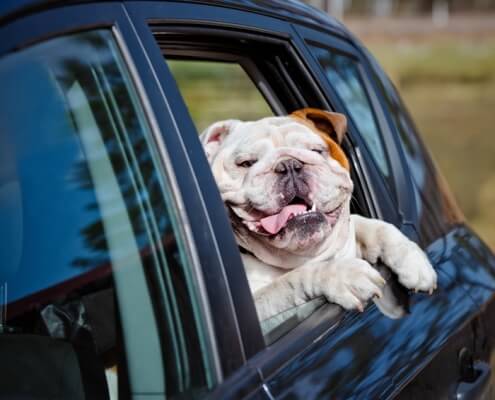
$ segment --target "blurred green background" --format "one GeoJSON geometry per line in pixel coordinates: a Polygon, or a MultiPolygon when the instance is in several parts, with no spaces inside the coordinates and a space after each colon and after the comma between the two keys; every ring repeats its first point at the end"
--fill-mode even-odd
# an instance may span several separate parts
{"type": "Polygon", "coordinates": [[[448,19],[439,24],[428,13],[417,15],[396,15],[388,17],[351,16],[343,20],[347,27],[357,35],[380,62],[399,90],[435,160],[446,178],[469,223],[495,251],[495,15],[491,9],[485,13],[469,12],[450,13],[448,19]]]}
{"type": "MultiPolygon", "coordinates": [[[[495,249],[495,0],[466,1],[426,0],[411,1],[389,0],[313,0],[312,4],[329,11],[339,3],[335,13],[355,35],[359,37],[375,56],[397,86],[433,156],[446,178],[470,225],[495,249]],[[383,4],[389,4],[384,10],[383,4]]],[[[199,132],[214,121],[229,118],[255,119],[271,114],[264,100],[240,67],[234,64],[171,61],[169,63],[182,91],[199,132]]]]}
{"type": "Polygon", "coordinates": [[[273,114],[267,103],[254,84],[240,65],[233,63],[214,62],[210,61],[168,60],[168,65],[171,70],[185,100],[189,111],[199,133],[216,121],[228,119],[251,120],[259,119],[273,114]]]}

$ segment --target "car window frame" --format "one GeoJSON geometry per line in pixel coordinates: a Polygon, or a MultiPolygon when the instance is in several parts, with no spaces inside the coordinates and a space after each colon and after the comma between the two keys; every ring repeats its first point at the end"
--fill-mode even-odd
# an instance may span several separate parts
{"type": "MultiPolygon", "coordinates": [[[[212,379],[217,383],[222,380],[222,371],[217,351],[218,342],[212,332],[209,305],[205,299],[202,275],[198,265],[199,256],[206,253],[213,269],[221,263],[218,254],[209,250],[211,247],[203,225],[201,232],[195,231],[186,212],[187,202],[197,203],[202,201],[195,185],[187,186],[194,178],[177,142],[179,136],[173,119],[168,112],[167,99],[161,92],[153,79],[146,80],[141,77],[153,76],[146,56],[130,20],[122,4],[110,4],[75,5],[51,9],[41,10],[37,13],[17,16],[13,19],[4,20],[0,30],[0,34],[4,39],[0,44],[0,57],[32,45],[57,37],[98,29],[106,29],[110,31],[120,52],[134,87],[154,141],[157,147],[161,165],[166,175],[162,177],[168,184],[173,208],[180,225],[180,232],[173,232],[185,245],[186,257],[191,267],[193,285],[199,298],[197,304],[203,319],[202,324],[206,333],[208,365],[211,369],[212,379]],[[206,238],[201,240],[201,234],[206,238]]],[[[123,383],[123,395],[139,396],[145,394],[154,398],[162,398],[164,394],[157,392],[156,387],[162,387],[165,376],[164,371],[155,371],[151,375],[145,369],[127,366],[123,369],[128,373],[118,377],[123,383]]],[[[119,318],[123,330],[133,331],[134,342],[126,344],[126,350],[132,352],[132,358],[144,365],[149,365],[151,361],[150,356],[161,357],[161,351],[157,349],[143,351],[143,343],[144,337],[141,330],[136,327],[124,326],[123,321],[119,318]]],[[[233,336],[223,343],[231,355],[230,362],[235,365],[241,365],[242,361],[241,345],[237,336],[233,336]]],[[[140,295],[147,298],[159,294],[165,297],[165,293],[149,288],[140,295]]],[[[199,207],[195,216],[200,224],[207,217],[199,207]]],[[[232,317],[232,307],[226,303],[226,312],[224,316],[227,321],[232,317]]],[[[225,289],[219,286],[218,290],[221,294],[225,289]]],[[[152,303],[161,302],[159,298],[152,303]]],[[[144,271],[149,279],[148,272],[144,271]]]]}
{"type": "MultiPolygon", "coordinates": [[[[342,110],[341,105],[331,106],[329,98],[324,94],[328,85],[323,85],[315,76],[315,66],[308,66],[308,54],[304,43],[295,33],[293,27],[290,23],[277,19],[213,5],[195,4],[194,10],[186,5],[176,3],[166,4],[151,2],[127,2],[126,6],[137,30],[151,58],[157,75],[168,69],[160,49],[149,25],[158,24],[162,26],[203,29],[222,29],[229,33],[248,36],[258,34],[259,40],[278,40],[286,44],[291,50],[293,56],[312,84],[315,92],[320,98],[319,106],[328,109],[342,110]]],[[[336,314],[328,311],[338,306],[328,304],[316,313],[302,322],[291,331],[270,346],[260,345],[261,334],[256,339],[242,333],[244,347],[255,350],[246,352],[246,363],[244,371],[260,370],[265,377],[271,375],[286,362],[298,354],[317,339],[325,335],[333,329],[338,321],[347,314],[341,312],[336,314]]],[[[187,141],[196,142],[195,147],[200,147],[196,131],[182,99],[175,104],[178,108],[173,110],[181,115],[180,128],[182,133],[187,141]]],[[[354,141],[356,134],[355,130],[351,125],[348,137],[352,150],[356,150],[352,156],[352,163],[363,183],[364,189],[368,190],[369,180],[362,169],[363,157],[354,141]]],[[[229,243],[223,243],[221,251],[226,253],[226,259],[235,261],[230,267],[242,268],[237,247],[229,239],[229,243]]],[[[199,156],[198,152],[203,149],[189,148],[191,164],[200,171],[209,166],[204,155],[199,156]]],[[[220,237],[233,236],[230,224],[223,210],[223,215],[215,214],[220,219],[219,226],[214,230],[220,237]]],[[[376,203],[373,197],[367,195],[366,200],[369,207],[369,216],[377,216],[376,203]]],[[[210,193],[215,183],[211,175],[202,186],[206,193],[210,193]]],[[[232,288],[242,286],[248,287],[246,278],[241,274],[237,276],[243,282],[229,282],[232,288]]],[[[257,317],[251,314],[243,316],[245,320],[258,323],[257,317]]],[[[177,89],[175,82],[171,82],[162,78],[161,86],[173,85],[177,89]]],[[[224,207],[217,193],[214,197],[217,202],[216,207],[224,207]]],[[[249,291],[249,301],[254,304],[249,291]]],[[[372,303],[369,308],[377,308],[372,303]]],[[[176,95],[181,98],[179,90],[176,95]]],[[[246,296],[244,291],[241,296],[246,296]]]]}

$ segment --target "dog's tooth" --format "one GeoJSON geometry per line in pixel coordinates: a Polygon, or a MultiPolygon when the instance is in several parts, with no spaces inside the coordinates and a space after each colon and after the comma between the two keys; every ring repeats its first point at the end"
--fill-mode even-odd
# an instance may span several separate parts
{"type": "Polygon", "coordinates": [[[313,212],[316,211],[316,206],[314,202],[311,208],[311,212],[312,210],[313,212]]]}

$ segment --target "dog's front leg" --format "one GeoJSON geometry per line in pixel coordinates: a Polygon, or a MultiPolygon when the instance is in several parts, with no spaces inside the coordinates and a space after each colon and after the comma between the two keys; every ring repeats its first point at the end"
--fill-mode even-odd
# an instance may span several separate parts
{"type": "Polygon", "coordinates": [[[254,297],[259,319],[262,321],[267,319],[291,308],[305,303],[315,298],[323,296],[329,301],[340,305],[346,309],[357,309],[362,311],[367,301],[374,296],[381,296],[381,288],[385,282],[378,272],[365,261],[357,258],[351,258],[332,261],[311,262],[295,269],[279,277],[269,284],[254,292],[254,297]]]}
{"type": "Polygon", "coordinates": [[[398,275],[399,282],[407,288],[417,290],[427,291],[431,293],[436,288],[437,282],[437,275],[425,254],[417,244],[410,240],[397,229],[394,225],[378,220],[366,218],[358,215],[352,215],[351,218],[355,226],[356,240],[360,256],[372,264],[376,263],[379,258],[394,272],[398,275]]]}

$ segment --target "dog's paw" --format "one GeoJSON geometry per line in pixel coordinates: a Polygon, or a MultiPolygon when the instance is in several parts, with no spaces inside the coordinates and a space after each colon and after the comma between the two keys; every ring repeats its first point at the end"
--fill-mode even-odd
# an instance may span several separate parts
{"type": "Polygon", "coordinates": [[[346,309],[357,309],[362,312],[367,302],[374,296],[381,297],[382,295],[381,289],[384,285],[385,281],[378,272],[367,262],[361,259],[355,259],[340,260],[333,270],[328,272],[328,277],[321,281],[323,288],[323,294],[329,302],[336,303],[346,309]]]}
{"type": "Polygon", "coordinates": [[[390,254],[388,258],[394,260],[389,267],[398,275],[398,279],[401,284],[407,288],[417,291],[424,291],[431,294],[437,287],[437,275],[423,250],[412,241],[408,240],[399,246],[388,251],[396,254],[390,254]]]}

